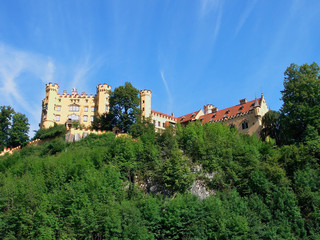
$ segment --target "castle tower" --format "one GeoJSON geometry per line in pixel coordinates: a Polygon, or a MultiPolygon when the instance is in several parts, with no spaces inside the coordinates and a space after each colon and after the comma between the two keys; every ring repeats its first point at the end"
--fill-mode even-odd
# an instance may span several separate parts
{"type": "Polygon", "coordinates": [[[41,126],[45,128],[50,128],[48,127],[54,126],[54,110],[55,104],[57,97],[59,88],[58,84],[55,84],[50,83],[46,84],[46,96],[42,103],[42,109],[41,126]]]}
{"type": "Polygon", "coordinates": [[[141,113],[142,117],[149,118],[151,115],[151,98],[152,92],[149,90],[141,90],[140,93],[140,105],[141,113]]]}
{"type": "Polygon", "coordinates": [[[214,107],[215,109],[214,105],[210,104],[206,104],[208,105],[204,105],[204,114],[214,113],[213,112],[214,107]]]}
{"type": "Polygon", "coordinates": [[[109,98],[111,91],[111,86],[107,84],[100,84],[97,86],[96,103],[96,112],[94,112],[98,115],[101,115],[107,112],[109,112],[109,98]]]}

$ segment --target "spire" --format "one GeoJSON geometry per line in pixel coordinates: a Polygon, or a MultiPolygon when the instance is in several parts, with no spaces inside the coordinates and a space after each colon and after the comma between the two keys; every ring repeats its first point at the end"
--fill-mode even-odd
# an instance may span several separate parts
{"type": "Polygon", "coordinates": [[[255,98],[254,107],[255,108],[260,106],[258,102],[257,98],[255,98]]]}

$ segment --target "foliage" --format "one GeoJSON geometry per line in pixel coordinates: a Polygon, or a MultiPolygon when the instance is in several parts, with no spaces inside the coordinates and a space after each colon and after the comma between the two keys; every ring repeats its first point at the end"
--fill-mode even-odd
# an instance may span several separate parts
{"type": "Polygon", "coordinates": [[[136,120],[139,114],[139,105],[140,101],[139,96],[139,90],[132,86],[132,83],[126,82],[124,86],[121,86],[115,89],[110,95],[109,101],[110,107],[109,113],[103,115],[95,118],[93,124],[93,128],[107,130],[111,130],[115,127],[119,128],[121,131],[126,133],[129,132],[131,125],[136,122],[136,120]]]}
{"type": "Polygon", "coordinates": [[[47,128],[42,128],[38,130],[33,138],[34,139],[48,139],[55,138],[61,136],[63,136],[66,132],[66,128],[63,124],[59,125],[55,123],[54,126],[47,128]]]}
{"type": "Polygon", "coordinates": [[[313,126],[319,135],[320,131],[320,67],[315,63],[309,64],[311,65],[305,64],[298,66],[296,64],[292,64],[285,70],[284,90],[281,91],[282,95],[283,105],[280,111],[281,113],[281,125],[285,134],[286,139],[284,139],[284,143],[293,143],[302,141],[308,126],[313,126]]]}
{"type": "Polygon", "coordinates": [[[14,114],[14,110],[9,106],[0,106],[0,129],[0,150],[4,149],[3,148],[8,146],[9,138],[9,131],[11,123],[12,115],[14,114]]]}
{"type": "Polygon", "coordinates": [[[0,150],[1,150],[5,147],[11,147],[9,148],[17,147],[17,146],[25,144],[29,139],[28,134],[27,136],[29,129],[29,125],[27,117],[23,114],[19,113],[17,113],[9,106],[0,106],[0,150]]]}
{"type": "Polygon", "coordinates": [[[275,139],[276,143],[280,143],[280,113],[276,111],[270,110],[263,116],[262,121],[263,128],[261,131],[261,137],[264,141],[268,137],[275,139]]]}
{"type": "Polygon", "coordinates": [[[153,124],[142,119],[131,125],[130,130],[131,136],[116,137],[113,133],[89,136],[76,143],[66,144],[63,139],[64,127],[57,125],[49,129],[37,131],[36,137],[49,140],[38,146],[28,146],[13,154],[0,157],[0,239],[216,239],[320,239],[320,137],[315,119],[303,115],[308,123],[302,131],[298,133],[294,130],[286,135],[282,131],[288,122],[282,122],[281,117],[292,116],[288,113],[280,115],[280,128],[278,114],[272,111],[263,119],[265,127],[264,134],[275,138],[280,147],[269,141],[262,141],[256,137],[245,135],[220,123],[207,123],[193,122],[186,126],[177,125],[176,128],[168,128],[160,134],[155,132],[153,124]],[[196,181],[204,185],[211,195],[203,200],[189,192],[190,188],[196,181]],[[281,145],[283,140],[293,140],[294,144],[281,145]]]}

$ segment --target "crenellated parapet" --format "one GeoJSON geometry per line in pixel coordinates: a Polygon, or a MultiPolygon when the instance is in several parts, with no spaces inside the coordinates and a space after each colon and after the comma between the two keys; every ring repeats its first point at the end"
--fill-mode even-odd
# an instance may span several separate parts
{"type": "Polygon", "coordinates": [[[107,84],[99,84],[97,87],[97,92],[102,92],[111,91],[111,86],[107,84]]]}
{"type": "Polygon", "coordinates": [[[147,95],[145,94],[151,95],[152,93],[152,91],[151,90],[143,89],[145,90],[140,90],[140,95],[147,95]]]}
{"type": "Polygon", "coordinates": [[[56,84],[54,84],[50,82],[51,83],[46,84],[46,92],[52,91],[56,91],[54,92],[58,93],[59,88],[58,84],[54,83],[56,84]]]}

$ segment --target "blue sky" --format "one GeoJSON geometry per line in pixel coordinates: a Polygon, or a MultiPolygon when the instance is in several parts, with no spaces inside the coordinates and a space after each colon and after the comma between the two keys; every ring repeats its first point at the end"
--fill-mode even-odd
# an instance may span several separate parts
{"type": "Polygon", "coordinates": [[[45,95],[45,83],[50,82],[59,83],[60,92],[76,87],[79,92],[95,93],[96,86],[100,83],[106,83],[115,88],[129,81],[138,89],[152,89],[152,109],[168,113],[174,112],[177,117],[197,110],[207,103],[213,104],[220,109],[237,104],[241,98],[253,99],[263,92],[270,109],[277,110],[282,106],[280,91],[283,87],[284,70],[292,63],[300,64],[316,62],[320,64],[320,1],[316,0],[295,1],[255,0],[135,0],[95,1],[73,0],[63,1],[28,0],[20,1],[12,0],[0,2],[0,92],[1,96],[0,105],[9,105],[28,116],[32,130],[38,129],[41,112],[41,101],[45,95]]]}

